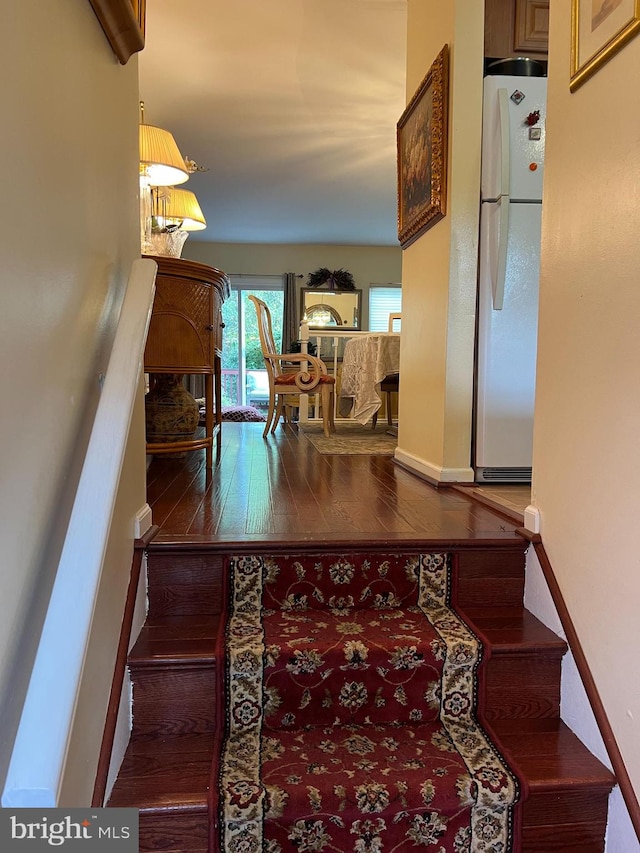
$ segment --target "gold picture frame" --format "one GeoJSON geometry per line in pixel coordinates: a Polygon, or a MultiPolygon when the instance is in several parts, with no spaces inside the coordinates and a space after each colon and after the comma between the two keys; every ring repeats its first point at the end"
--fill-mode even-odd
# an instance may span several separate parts
{"type": "Polygon", "coordinates": [[[407,246],[444,216],[446,211],[447,159],[448,137],[448,96],[449,58],[448,45],[445,44],[397,123],[398,232],[398,239],[403,248],[407,246]]]}
{"type": "Polygon", "coordinates": [[[116,56],[121,64],[125,65],[133,53],[140,51],[144,48],[145,36],[146,0],[89,0],[92,7],[116,56]]]}
{"type": "Polygon", "coordinates": [[[640,0],[572,0],[571,57],[570,91],[574,92],[632,39],[640,30],[640,0]]]}

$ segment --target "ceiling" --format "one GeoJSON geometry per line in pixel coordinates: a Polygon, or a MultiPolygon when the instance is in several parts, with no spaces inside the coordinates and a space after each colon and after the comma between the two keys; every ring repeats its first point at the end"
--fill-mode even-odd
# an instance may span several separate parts
{"type": "Polygon", "coordinates": [[[190,239],[224,242],[277,243],[314,243],[397,246],[396,169],[396,124],[405,106],[406,0],[148,0],[145,49],[139,55],[140,95],[145,105],[145,121],[171,131],[182,154],[208,170],[194,173],[184,187],[195,192],[207,220],[207,230],[192,233],[190,239]]]}

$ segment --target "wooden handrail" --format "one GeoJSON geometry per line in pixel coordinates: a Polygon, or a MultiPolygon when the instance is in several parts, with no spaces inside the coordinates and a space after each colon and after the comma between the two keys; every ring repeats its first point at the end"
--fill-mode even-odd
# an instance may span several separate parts
{"type": "Polygon", "coordinates": [[[524,528],[517,528],[518,533],[532,543],[568,643],[590,704],[614,773],[638,840],[640,840],[640,806],[609,720],[583,649],[550,561],[539,534],[534,534],[524,528]]]}

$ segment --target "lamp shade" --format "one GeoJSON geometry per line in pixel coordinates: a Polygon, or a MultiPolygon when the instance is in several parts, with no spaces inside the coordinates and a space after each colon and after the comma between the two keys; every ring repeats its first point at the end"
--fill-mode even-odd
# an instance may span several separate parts
{"type": "Polygon", "coordinates": [[[152,186],[170,186],[183,183],[188,180],[189,174],[184,160],[171,133],[155,126],[142,123],[139,126],[139,143],[140,171],[152,186]]]}
{"type": "Polygon", "coordinates": [[[187,231],[194,231],[206,229],[206,221],[196,197],[193,192],[173,187],[166,190],[166,202],[162,212],[166,224],[180,224],[181,229],[187,231]]]}

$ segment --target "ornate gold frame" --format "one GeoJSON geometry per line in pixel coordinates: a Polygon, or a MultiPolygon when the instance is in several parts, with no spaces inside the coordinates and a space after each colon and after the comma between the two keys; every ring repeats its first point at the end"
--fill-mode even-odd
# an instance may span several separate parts
{"type": "Polygon", "coordinates": [[[132,54],[143,49],[145,42],[145,32],[146,0],[89,0],[94,11],[116,56],[121,64],[125,65],[132,54]]]}
{"type": "Polygon", "coordinates": [[[628,21],[613,34],[607,33],[608,37],[594,54],[585,60],[580,56],[581,24],[583,19],[582,8],[586,4],[586,0],[572,0],[570,92],[573,92],[587,80],[604,64],[635,36],[640,30],[640,0],[625,0],[632,8],[628,21]]]}
{"type": "Polygon", "coordinates": [[[397,128],[398,227],[398,238],[403,249],[446,214],[448,126],[448,45],[445,44],[398,121],[397,128]]]}

